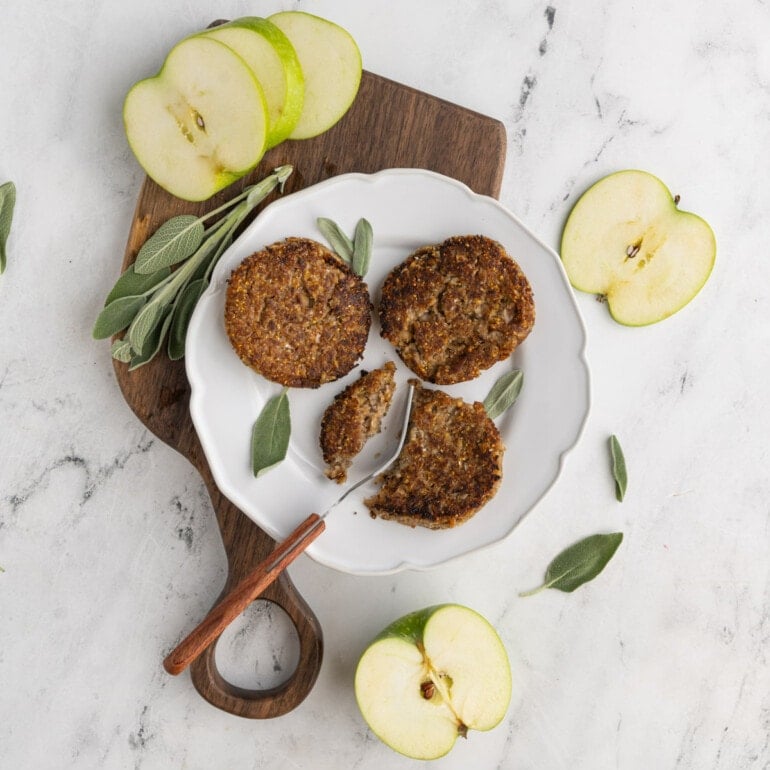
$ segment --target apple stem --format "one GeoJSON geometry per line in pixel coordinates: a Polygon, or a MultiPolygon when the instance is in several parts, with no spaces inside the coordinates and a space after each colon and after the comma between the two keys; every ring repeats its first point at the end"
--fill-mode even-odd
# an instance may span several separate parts
{"type": "Polygon", "coordinates": [[[677,193],[674,197],[674,203],[676,207],[679,203],[681,199],[681,196],[678,194],[677,193]]]}

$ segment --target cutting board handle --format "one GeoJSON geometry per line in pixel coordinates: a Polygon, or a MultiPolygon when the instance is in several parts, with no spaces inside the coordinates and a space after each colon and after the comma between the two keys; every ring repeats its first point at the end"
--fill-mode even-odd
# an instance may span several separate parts
{"type": "MultiPolygon", "coordinates": [[[[293,623],[299,640],[299,658],[296,669],[288,679],[278,686],[263,690],[250,690],[228,683],[217,669],[215,656],[216,640],[211,644],[190,667],[193,684],[202,697],[215,706],[229,713],[248,718],[261,719],[277,717],[287,713],[298,706],[310,692],[319,674],[323,655],[323,640],[321,626],[316,616],[294,586],[287,573],[283,572],[258,598],[273,602],[282,608],[293,623]]],[[[199,467],[207,485],[222,533],[228,560],[228,577],[220,598],[226,595],[252,571],[275,547],[275,541],[255,525],[222,495],[214,483],[207,466],[199,467]]]]}

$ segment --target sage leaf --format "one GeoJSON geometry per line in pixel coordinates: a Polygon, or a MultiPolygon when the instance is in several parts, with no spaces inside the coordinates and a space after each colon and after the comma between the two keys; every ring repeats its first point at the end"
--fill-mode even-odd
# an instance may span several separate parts
{"type": "Polygon", "coordinates": [[[166,267],[149,274],[137,274],[132,264],[119,277],[105,300],[105,306],[119,298],[146,294],[155,288],[170,275],[170,268],[166,267]]]}
{"type": "Polygon", "coordinates": [[[137,256],[134,267],[136,272],[140,274],[151,274],[162,268],[173,265],[186,259],[196,251],[202,242],[204,234],[204,226],[200,218],[190,215],[181,215],[172,218],[160,226],[150,238],[142,246],[137,256]]]}
{"type": "Polygon", "coordinates": [[[185,355],[185,343],[187,331],[192,314],[199,299],[209,284],[208,280],[201,278],[187,285],[177,301],[173,311],[173,318],[169,332],[168,345],[168,355],[171,360],[179,360],[185,355]]]}
{"type": "Polygon", "coordinates": [[[131,358],[128,371],[132,371],[147,363],[153,359],[160,350],[165,336],[170,326],[172,318],[172,313],[171,309],[161,309],[161,319],[155,326],[145,340],[142,351],[137,353],[131,358]]]}
{"type": "Polygon", "coordinates": [[[372,252],[373,234],[371,225],[365,218],[361,218],[357,223],[354,235],[354,246],[351,267],[356,274],[363,278],[368,270],[372,252]]]}
{"type": "Polygon", "coordinates": [[[116,299],[106,306],[97,317],[92,332],[93,339],[105,339],[119,332],[131,324],[137,314],[145,305],[147,301],[144,296],[129,296],[116,299]]]}
{"type": "Polygon", "coordinates": [[[144,349],[144,345],[147,340],[161,323],[164,309],[164,305],[154,300],[152,300],[141,309],[134,319],[129,327],[127,336],[131,346],[137,355],[141,355],[144,349]]]}
{"type": "Polygon", "coordinates": [[[598,534],[584,538],[566,549],[553,559],[547,568],[543,585],[533,590],[518,594],[523,597],[533,595],[543,590],[551,588],[570,593],[580,586],[596,577],[601,572],[612,557],[622,541],[623,533],[618,533],[598,534]]]}
{"type": "Polygon", "coordinates": [[[612,472],[615,483],[616,499],[621,502],[623,501],[627,487],[627,471],[624,456],[619,441],[615,435],[611,435],[609,441],[612,464],[612,472]]]}
{"type": "Polygon", "coordinates": [[[13,182],[9,181],[0,186],[0,273],[4,272],[6,266],[7,260],[6,244],[10,233],[12,221],[16,198],[16,188],[13,182]]]}
{"type": "Polygon", "coordinates": [[[353,259],[354,243],[341,229],[333,220],[322,217],[318,217],[316,222],[319,229],[336,254],[350,265],[353,259]]]}
{"type": "Polygon", "coordinates": [[[253,426],[251,441],[251,452],[252,470],[255,477],[259,477],[278,464],[285,458],[288,447],[291,429],[290,413],[288,397],[288,390],[285,386],[279,395],[272,397],[264,406],[253,426]]]}
{"type": "Polygon", "coordinates": [[[127,339],[120,339],[114,341],[111,347],[111,354],[112,358],[121,362],[128,363],[131,359],[133,355],[130,344],[127,339]]]}
{"type": "Polygon", "coordinates": [[[494,420],[512,406],[516,400],[521,390],[523,383],[523,374],[519,369],[503,374],[495,383],[484,400],[483,405],[490,419],[494,420]]]}

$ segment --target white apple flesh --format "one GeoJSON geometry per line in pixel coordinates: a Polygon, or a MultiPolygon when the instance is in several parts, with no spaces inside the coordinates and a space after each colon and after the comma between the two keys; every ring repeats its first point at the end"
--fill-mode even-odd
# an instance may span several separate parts
{"type": "Polygon", "coordinates": [[[204,35],[223,43],[240,55],[252,71],[262,87],[268,109],[268,132],[265,149],[275,146],[287,138],[294,129],[302,112],[304,97],[304,79],[301,67],[294,48],[282,31],[268,20],[257,17],[243,17],[206,31],[204,35]]]}
{"type": "Polygon", "coordinates": [[[304,106],[299,121],[289,136],[290,139],[307,139],[322,133],[338,122],[351,105],[358,91],[362,73],[362,64],[360,52],[354,40],[346,30],[327,20],[304,12],[288,11],[272,15],[267,19],[281,29],[294,47],[302,68],[305,84],[304,106]]]}
{"type": "Polygon", "coordinates": [[[511,698],[511,673],[506,651],[494,628],[479,614],[465,607],[451,604],[432,607],[410,614],[390,625],[374,640],[361,657],[355,674],[355,693],[361,713],[373,732],[385,743],[398,752],[415,759],[433,759],[449,753],[458,736],[466,737],[468,730],[486,731],[493,728],[503,719],[511,698]]]}
{"type": "Polygon", "coordinates": [[[140,81],[132,87],[125,100],[123,114],[126,133],[131,149],[148,175],[162,187],[177,197],[192,201],[205,200],[251,170],[260,160],[264,152],[267,130],[267,107],[260,85],[243,59],[219,41],[201,36],[185,39],[171,51],[157,76],[140,81]]]}
{"type": "Polygon", "coordinates": [[[625,325],[638,326],[654,323],[675,313],[693,299],[708,279],[715,261],[716,244],[713,232],[705,221],[692,213],[680,211],[668,188],[652,174],[635,170],[626,170],[607,176],[587,190],[574,207],[565,225],[561,246],[561,258],[570,281],[576,289],[605,296],[613,319],[625,325]]]}

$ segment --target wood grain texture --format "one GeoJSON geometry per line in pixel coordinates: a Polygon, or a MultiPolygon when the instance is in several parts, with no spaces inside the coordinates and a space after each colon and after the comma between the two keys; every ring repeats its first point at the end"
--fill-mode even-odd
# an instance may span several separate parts
{"type": "MultiPolygon", "coordinates": [[[[131,264],[144,241],[169,217],[184,213],[201,214],[211,210],[281,165],[289,162],[295,169],[285,188],[285,195],[335,175],[350,172],[372,173],[385,168],[406,167],[429,169],[458,179],[479,193],[498,197],[502,178],[506,144],[505,129],[500,122],[365,71],[359,93],[347,115],[329,131],[311,140],[286,142],[268,152],[257,170],[208,201],[196,204],[178,200],[147,179],[141,189],[121,269],[131,264]]],[[[171,362],[162,352],[153,362],[130,373],[126,365],[115,361],[116,377],[126,401],[148,429],[191,461],[200,473],[208,489],[221,533],[228,561],[228,576],[223,595],[231,590],[273,550],[275,542],[220,493],[212,476],[188,413],[189,391],[183,361],[171,362]]],[[[299,705],[311,690],[322,664],[322,627],[285,572],[260,597],[280,605],[296,625],[300,647],[299,666],[287,681],[271,690],[251,691],[229,685],[217,672],[214,656],[215,642],[191,666],[192,681],[201,696],[223,710],[249,718],[268,718],[282,715],[299,705]]],[[[187,629],[169,629],[169,650],[175,643],[187,629]]],[[[262,207],[278,197],[274,193],[262,207]]]]}

